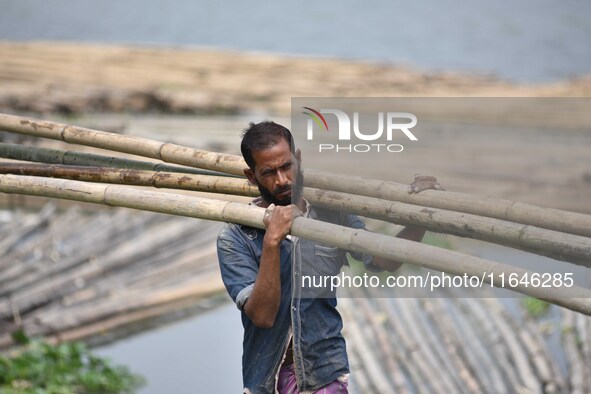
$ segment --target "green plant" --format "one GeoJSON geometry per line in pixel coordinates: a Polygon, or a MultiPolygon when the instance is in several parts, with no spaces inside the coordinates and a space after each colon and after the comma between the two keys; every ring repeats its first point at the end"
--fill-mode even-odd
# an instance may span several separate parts
{"type": "Polygon", "coordinates": [[[531,297],[526,297],[522,299],[522,305],[530,316],[534,318],[540,317],[544,315],[549,311],[550,305],[548,302],[531,297]]]}
{"type": "Polygon", "coordinates": [[[138,375],[132,374],[126,367],[112,365],[110,360],[93,355],[83,343],[65,343],[53,345],[38,339],[31,340],[21,331],[14,333],[12,338],[18,343],[23,345],[22,350],[11,356],[0,355],[0,392],[7,394],[65,394],[98,393],[111,394],[132,392],[144,384],[145,380],[138,375]]]}

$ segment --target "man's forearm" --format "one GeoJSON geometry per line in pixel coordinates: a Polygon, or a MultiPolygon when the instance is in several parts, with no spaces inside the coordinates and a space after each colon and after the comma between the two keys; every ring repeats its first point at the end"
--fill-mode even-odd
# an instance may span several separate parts
{"type": "Polygon", "coordinates": [[[244,306],[244,310],[248,317],[253,321],[256,326],[264,328],[269,328],[273,326],[279,308],[281,295],[280,262],[280,243],[265,240],[263,244],[263,248],[259,270],[252,292],[244,306]]]}

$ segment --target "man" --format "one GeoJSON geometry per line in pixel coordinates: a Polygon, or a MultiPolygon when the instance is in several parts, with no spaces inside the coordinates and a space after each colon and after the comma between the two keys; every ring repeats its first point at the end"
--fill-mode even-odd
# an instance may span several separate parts
{"type": "MultiPolygon", "coordinates": [[[[306,297],[299,286],[292,284],[292,278],[301,277],[303,266],[334,274],[346,263],[344,252],[289,236],[293,216],[301,215],[355,228],[364,228],[363,222],[353,215],[312,208],[302,197],[303,177],[301,169],[301,152],[295,149],[291,133],[284,127],[269,121],[251,125],[244,132],[241,150],[248,167],[244,172],[250,182],[258,186],[261,196],[252,203],[268,209],[264,219],[266,231],[235,224],[225,224],[218,237],[218,254],[223,281],[230,296],[241,311],[244,330],[243,353],[243,380],[245,393],[295,393],[302,392],[347,393],[347,379],[349,370],[344,339],[341,334],[342,320],[336,308],[336,299],[333,294],[326,297],[306,297]]],[[[401,264],[395,261],[353,253],[354,257],[363,261],[368,269],[395,271],[401,264]]],[[[440,187],[434,177],[420,177],[411,186],[409,193],[440,187]]],[[[425,233],[423,229],[407,227],[397,235],[402,238],[420,241],[425,233]]]]}

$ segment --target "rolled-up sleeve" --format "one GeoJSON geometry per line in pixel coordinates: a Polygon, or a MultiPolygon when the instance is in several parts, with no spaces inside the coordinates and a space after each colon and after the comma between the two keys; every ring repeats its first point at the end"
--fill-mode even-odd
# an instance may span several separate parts
{"type": "Polygon", "coordinates": [[[217,241],[217,253],[223,282],[228,293],[241,311],[251,293],[258,273],[258,265],[251,249],[244,238],[238,233],[239,229],[234,225],[227,225],[223,227],[218,236],[217,241]]]}

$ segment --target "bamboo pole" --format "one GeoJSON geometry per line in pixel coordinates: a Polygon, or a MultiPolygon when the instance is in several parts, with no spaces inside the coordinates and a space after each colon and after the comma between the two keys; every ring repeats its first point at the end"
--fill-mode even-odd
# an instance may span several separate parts
{"type": "Polygon", "coordinates": [[[13,160],[37,162],[49,164],[54,164],[86,166],[108,167],[141,170],[196,174],[229,177],[238,177],[229,175],[225,173],[206,170],[193,167],[179,166],[168,165],[160,162],[153,162],[141,161],[124,158],[81,152],[21,145],[0,142],[0,158],[13,159],[13,160]]]}
{"type": "MultiPolygon", "coordinates": [[[[584,236],[591,237],[591,215],[582,214],[532,205],[526,203],[454,192],[426,190],[418,194],[409,194],[407,185],[386,181],[339,175],[315,170],[307,169],[305,180],[307,186],[355,194],[435,208],[444,209],[501,219],[584,236]]],[[[210,152],[189,147],[142,138],[110,133],[54,122],[4,114],[0,114],[0,129],[22,134],[59,140],[70,143],[84,145],[158,159],[167,162],[190,166],[242,176],[246,165],[243,159],[238,156],[210,152]]]]}
{"type": "MultiPolygon", "coordinates": [[[[519,384],[519,378],[511,358],[510,351],[503,337],[497,327],[494,321],[491,317],[487,307],[477,298],[469,298],[465,297],[461,299],[462,303],[470,309],[468,315],[481,329],[484,344],[492,354],[492,358],[495,362],[502,377],[503,383],[511,388],[517,388],[519,384]]],[[[460,296],[458,293],[456,296],[460,296]]],[[[511,390],[507,390],[509,393],[511,390]]]]}
{"type": "MultiPolygon", "coordinates": [[[[263,218],[265,209],[238,203],[158,192],[140,190],[123,186],[94,184],[76,181],[11,175],[0,175],[0,192],[33,195],[73,200],[114,206],[118,206],[210,220],[231,222],[264,229],[263,218]]],[[[532,272],[500,263],[432,246],[384,235],[335,225],[297,216],[292,223],[291,234],[295,236],[316,241],[326,245],[387,258],[436,270],[459,276],[472,275],[482,278],[483,282],[501,286],[500,275],[531,276],[532,272]]],[[[544,300],[591,316],[591,291],[577,286],[569,288],[549,288],[529,287],[518,283],[512,290],[544,300]]]]}
{"type": "MultiPolygon", "coordinates": [[[[50,229],[39,229],[40,233],[53,233],[66,254],[50,262],[47,257],[35,260],[37,282],[28,285],[16,286],[10,296],[16,310],[21,313],[23,326],[27,332],[46,335],[50,333],[67,331],[69,325],[86,326],[92,320],[103,320],[117,311],[119,307],[128,307],[145,289],[150,292],[168,289],[174,291],[187,282],[199,280],[212,281],[204,276],[209,273],[218,277],[215,282],[220,282],[215,255],[215,238],[220,224],[211,222],[154,214],[132,215],[129,210],[117,209],[114,214],[122,219],[115,223],[100,221],[92,222],[81,231],[80,226],[70,223],[68,228],[78,228],[78,234],[88,234],[92,241],[104,249],[94,249],[78,244],[77,236],[62,238],[61,231],[58,235],[50,229]],[[27,310],[26,302],[49,282],[54,282],[50,292],[45,292],[40,307],[33,310],[27,310]],[[74,254],[82,263],[76,266],[63,267],[56,271],[52,269],[74,254]],[[168,224],[185,223],[185,231],[172,235],[174,228],[168,224]],[[87,268],[99,268],[103,273],[89,278],[87,268]],[[142,229],[137,239],[129,240],[130,229],[142,229]],[[174,274],[169,271],[179,267],[184,260],[183,275],[174,274]],[[99,241],[105,237],[97,234],[104,230],[110,239],[108,243],[99,241]],[[164,235],[155,238],[153,228],[164,235]],[[107,266],[116,267],[115,271],[106,271],[107,266]],[[68,251],[79,251],[68,257],[68,251]],[[69,276],[67,281],[55,281],[69,276]],[[112,289],[119,289],[114,294],[112,289]]],[[[12,259],[10,268],[26,266],[31,262],[28,258],[16,264],[12,259]]],[[[106,211],[92,217],[105,219],[106,211]]],[[[66,215],[58,215],[58,219],[66,219],[66,215]]],[[[9,297],[0,298],[2,304],[9,297]]],[[[4,340],[0,334],[0,344],[4,340]]]]}
{"type": "MultiPolygon", "coordinates": [[[[450,356],[444,347],[443,339],[438,335],[437,322],[431,322],[425,310],[424,304],[431,302],[431,298],[422,298],[420,304],[418,298],[397,298],[389,300],[388,307],[386,311],[390,312],[390,321],[394,323],[394,319],[398,319],[400,325],[407,326],[410,333],[420,348],[425,357],[429,359],[433,369],[438,369],[441,376],[436,378],[440,380],[443,387],[448,386],[447,392],[455,392],[460,390],[463,386],[457,370],[452,367],[450,356]],[[412,321],[417,321],[411,325],[406,324],[406,319],[408,314],[415,317],[412,321]],[[393,313],[395,306],[398,313],[393,313]]],[[[437,376],[433,372],[430,377],[437,376]]]]}
{"type": "MultiPolygon", "coordinates": [[[[63,255],[59,253],[50,257],[52,264],[43,263],[44,259],[43,254],[38,255],[33,253],[18,265],[14,264],[15,259],[9,255],[5,255],[4,266],[8,268],[2,269],[0,284],[0,296],[11,296],[18,297],[23,294],[28,295],[34,292],[33,288],[40,282],[50,282],[54,275],[64,276],[64,272],[70,274],[80,267],[84,267],[87,262],[94,261],[94,256],[104,256],[111,251],[127,244],[125,237],[133,227],[147,228],[158,219],[161,224],[163,220],[155,215],[130,215],[124,210],[120,210],[110,215],[103,214],[95,215],[91,218],[86,215],[81,223],[78,219],[77,224],[83,228],[93,228],[92,232],[80,231],[77,227],[69,225],[64,226],[62,219],[51,223],[52,227],[62,221],[62,227],[55,227],[47,232],[50,236],[50,243],[60,240],[67,239],[67,243],[62,245],[67,250],[77,249],[81,252],[63,255]]],[[[53,244],[49,249],[53,249],[53,244]]],[[[75,279],[79,277],[74,275],[75,279]]]]}
{"type": "Polygon", "coordinates": [[[178,145],[149,139],[99,131],[55,122],[33,119],[4,114],[0,114],[0,129],[23,134],[63,141],[70,143],[89,146],[162,160],[166,162],[185,165],[242,176],[243,170],[246,166],[242,158],[232,155],[219,154],[178,145]]]}
{"type": "MultiPolygon", "coordinates": [[[[503,378],[502,369],[499,364],[502,362],[499,358],[495,357],[496,353],[490,349],[490,339],[482,330],[480,325],[475,319],[474,312],[468,308],[463,298],[455,298],[459,312],[463,317],[463,323],[458,325],[460,331],[459,335],[463,338],[463,346],[473,352],[478,364],[471,366],[483,375],[480,379],[483,385],[489,390],[494,393],[504,393],[510,391],[506,379],[503,378]]],[[[456,297],[454,294],[449,297],[456,297]]]]}
{"type": "MultiPolygon", "coordinates": [[[[117,329],[124,325],[128,326],[132,324],[146,321],[149,319],[160,318],[164,315],[169,314],[171,310],[178,315],[178,310],[192,307],[195,303],[195,300],[207,298],[220,291],[224,286],[213,276],[208,280],[204,280],[178,288],[172,292],[166,292],[162,294],[144,301],[142,305],[139,305],[139,309],[132,310],[123,314],[108,316],[97,322],[82,325],[71,329],[67,329],[58,333],[54,330],[48,330],[44,333],[49,340],[62,341],[69,341],[87,339],[92,336],[103,335],[107,332],[117,329]]],[[[10,335],[4,334],[0,336],[0,349],[13,345],[13,341],[10,335]]]]}
{"type": "Polygon", "coordinates": [[[563,326],[561,330],[561,339],[565,351],[568,373],[569,393],[578,394],[589,393],[584,389],[585,383],[585,369],[590,368],[584,364],[584,358],[580,351],[577,341],[578,341],[575,319],[576,319],[575,314],[570,311],[561,311],[563,326]]]}
{"type": "Polygon", "coordinates": [[[521,202],[484,196],[479,196],[449,191],[427,190],[417,194],[408,194],[408,185],[387,181],[348,176],[338,176],[325,172],[307,169],[306,174],[306,182],[307,186],[337,191],[434,208],[443,209],[500,219],[583,236],[591,237],[591,215],[537,206],[521,202]]]}
{"type": "Polygon", "coordinates": [[[534,337],[526,324],[521,325],[521,327],[516,327],[512,323],[512,328],[517,331],[518,331],[520,340],[536,373],[537,380],[540,381],[547,393],[556,393],[564,391],[564,387],[560,387],[559,383],[553,374],[551,366],[551,359],[547,355],[540,343],[535,341],[534,337]]]}
{"type": "MultiPolygon", "coordinates": [[[[575,317],[578,336],[584,365],[591,366],[591,319],[578,313],[575,317]]],[[[591,371],[588,367],[584,374],[584,385],[586,392],[591,392],[591,371]]]]}
{"type": "MultiPolygon", "coordinates": [[[[417,225],[429,230],[496,243],[560,260],[591,267],[591,238],[584,237],[510,222],[502,220],[445,210],[429,209],[414,205],[311,188],[305,188],[304,197],[315,206],[350,212],[363,216],[405,225],[417,225]]],[[[13,163],[0,163],[0,173],[52,177],[94,182],[111,183],[168,188],[252,196],[259,196],[258,189],[243,179],[137,170],[127,170],[107,168],[13,163]]]]}
{"type": "Polygon", "coordinates": [[[523,345],[519,340],[518,333],[516,330],[512,329],[507,321],[506,316],[497,298],[487,298],[485,301],[490,319],[492,320],[510,352],[510,356],[513,361],[514,367],[518,373],[519,378],[524,390],[528,392],[540,392],[540,383],[537,378],[523,345]]]}
{"type": "Polygon", "coordinates": [[[442,351],[439,338],[435,341],[429,341],[430,336],[435,335],[432,331],[428,333],[421,330],[420,323],[413,317],[412,312],[423,310],[416,302],[415,298],[393,298],[388,300],[378,299],[381,303],[381,311],[386,314],[395,334],[393,341],[401,341],[406,347],[407,358],[416,365],[418,371],[422,374],[418,381],[436,381],[437,389],[447,393],[460,391],[463,386],[455,368],[451,368],[448,355],[442,351]],[[436,361],[435,355],[441,356],[436,361]]]}
{"type": "Polygon", "coordinates": [[[158,188],[168,188],[240,195],[254,197],[260,195],[257,188],[244,179],[209,175],[187,174],[180,174],[171,172],[101,167],[72,166],[17,163],[0,163],[0,174],[11,174],[79,180],[79,181],[109,183],[142,186],[152,186],[158,188]]]}
{"type": "Polygon", "coordinates": [[[456,370],[458,375],[461,380],[461,387],[465,389],[468,393],[482,392],[477,378],[467,365],[469,361],[463,351],[460,340],[454,335],[455,331],[451,322],[451,319],[447,313],[437,309],[435,304],[439,298],[433,298],[423,304],[424,310],[436,326],[449,357],[453,369],[456,370]]]}
{"type": "MultiPolygon", "coordinates": [[[[400,366],[396,363],[390,336],[386,331],[384,326],[380,318],[380,312],[375,310],[369,301],[368,297],[361,292],[361,289],[351,289],[355,292],[361,293],[356,298],[356,310],[362,313],[361,321],[363,321],[367,329],[371,330],[370,334],[365,336],[374,340],[374,344],[372,353],[382,367],[386,374],[391,377],[390,380],[395,386],[399,386],[401,381],[397,376],[400,372],[400,366]]],[[[417,379],[420,381],[415,383],[416,386],[423,386],[422,392],[430,392],[434,394],[444,393],[443,389],[438,385],[434,388],[433,384],[426,379],[429,375],[423,374],[423,379],[417,379]]],[[[421,364],[414,363],[420,369],[421,364]]]]}
{"type": "MultiPolygon", "coordinates": [[[[21,286],[27,277],[34,276],[43,277],[48,268],[50,270],[57,265],[62,264],[63,256],[59,255],[54,255],[51,259],[56,263],[51,265],[51,268],[44,266],[43,274],[39,274],[38,270],[39,264],[39,260],[43,257],[39,253],[35,254],[35,250],[53,250],[58,233],[61,239],[75,236],[80,230],[75,226],[71,226],[72,220],[78,217],[77,223],[83,228],[91,223],[88,217],[82,217],[71,210],[67,215],[62,215],[52,216],[49,228],[44,231],[43,227],[38,227],[38,232],[42,234],[42,238],[39,240],[34,237],[29,237],[14,250],[9,252],[3,253],[0,263],[0,297],[10,293],[21,286]],[[23,264],[14,265],[14,261],[21,261],[23,264]],[[59,233],[53,229],[58,229],[59,233]]],[[[93,231],[93,236],[98,235],[100,228],[93,231]]],[[[92,244],[86,247],[96,245],[96,241],[92,244]]],[[[115,221],[116,217],[112,219],[115,221]]]]}
{"type": "MultiPolygon", "coordinates": [[[[353,304],[345,297],[339,301],[339,310],[345,323],[343,330],[343,334],[348,337],[348,342],[347,349],[349,356],[350,369],[355,378],[349,381],[349,391],[362,392],[360,393],[371,392],[370,374],[367,370],[367,365],[363,361],[363,353],[367,353],[367,349],[357,342],[351,339],[349,335],[349,322],[356,323],[356,313],[353,304]]],[[[406,394],[409,392],[406,388],[406,382],[401,374],[398,373],[391,376],[391,380],[395,387],[397,393],[406,394]],[[398,379],[402,379],[401,383],[397,386],[398,379]]]]}
{"type": "MultiPolygon", "coordinates": [[[[369,380],[374,392],[383,393],[388,393],[395,392],[394,386],[396,382],[392,381],[383,370],[375,357],[371,356],[376,353],[372,350],[371,341],[372,335],[368,335],[364,333],[367,329],[366,325],[362,325],[355,319],[350,319],[347,325],[347,332],[352,342],[356,344],[359,348],[358,353],[361,359],[364,369],[368,376],[369,380]]],[[[352,307],[349,299],[343,298],[341,301],[348,307],[352,307]]]]}
{"type": "Polygon", "coordinates": [[[560,260],[566,261],[587,267],[591,267],[591,238],[493,218],[435,208],[428,208],[400,202],[394,202],[386,200],[306,187],[304,193],[305,198],[315,206],[323,207],[336,210],[342,210],[363,216],[386,221],[397,224],[419,226],[431,231],[464,237],[468,237],[511,247],[560,260]]]}
{"type": "Polygon", "coordinates": [[[503,392],[494,380],[493,376],[492,365],[487,366],[486,360],[489,356],[488,350],[483,352],[476,337],[474,328],[470,323],[467,316],[460,310],[457,299],[448,296],[434,299],[435,308],[442,313],[442,318],[436,322],[443,321],[443,326],[450,324],[452,328],[451,337],[457,341],[458,351],[470,371],[471,371],[479,385],[479,391],[484,392],[488,390],[495,392],[503,392]]]}
{"type": "Polygon", "coordinates": [[[11,302],[0,300],[0,319],[8,316],[11,304],[15,306],[22,312],[26,312],[45,303],[49,300],[67,295],[79,289],[79,282],[87,283],[99,277],[107,274],[126,265],[133,260],[150,258],[150,250],[146,249],[145,245],[150,245],[155,248],[165,247],[173,242],[193,227],[190,222],[179,223],[174,221],[162,226],[162,232],[148,232],[141,235],[141,243],[126,243],[116,251],[112,249],[104,251],[96,261],[92,262],[83,261],[81,266],[74,269],[57,271],[59,275],[48,275],[56,271],[49,272],[36,286],[24,286],[10,294],[11,302]]]}

